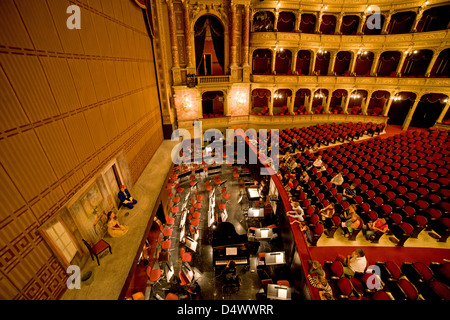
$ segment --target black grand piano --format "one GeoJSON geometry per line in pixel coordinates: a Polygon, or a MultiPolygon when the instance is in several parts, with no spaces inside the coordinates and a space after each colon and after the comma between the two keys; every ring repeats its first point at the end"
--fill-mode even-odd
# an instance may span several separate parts
{"type": "Polygon", "coordinates": [[[213,252],[213,264],[218,267],[222,266],[226,266],[229,261],[235,261],[236,265],[249,265],[248,237],[247,234],[240,235],[237,233],[233,224],[229,222],[221,222],[213,232],[212,244],[213,252]]]}

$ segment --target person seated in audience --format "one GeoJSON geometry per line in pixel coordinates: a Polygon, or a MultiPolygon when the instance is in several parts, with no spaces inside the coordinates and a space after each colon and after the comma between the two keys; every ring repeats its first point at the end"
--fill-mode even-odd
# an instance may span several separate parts
{"type": "Polygon", "coordinates": [[[283,157],[283,161],[284,163],[288,163],[289,162],[291,158],[290,151],[287,151],[283,157]]]}
{"type": "Polygon", "coordinates": [[[287,191],[291,191],[289,190],[293,189],[293,180],[294,179],[290,178],[289,179],[285,186],[284,186],[286,190],[287,191]]]}
{"type": "Polygon", "coordinates": [[[361,226],[361,220],[360,216],[355,212],[357,211],[353,211],[350,218],[344,222],[342,224],[342,228],[344,232],[344,237],[348,237],[349,235],[349,233],[353,232],[353,230],[359,229],[361,226]]]}
{"type": "Polygon", "coordinates": [[[114,212],[110,211],[107,215],[107,222],[108,234],[112,237],[117,238],[115,237],[120,237],[124,235],[128,232],[129,228],[128,226],[122,225],[119,222],[114,212]]]}
{"type": "Polygon", "coordinates": [[[308,226],[307,226],[306,222],[302,221],[295,220],[290,224],[293,225],[294,223],[298,223],[301,232],[302,232],[306,239],[308,243],[312,243],[312,237],[311,232],[308,226]]]}
{"type": "Polygon", "coordinates": [[[354,198],[356,195],[356,184],[352,183],[351,185],[344,189],[343,194],[343,201],[350,201],[354,202],[354,198]]]}
{"type": "Polygon", "coordinates": [[[323,162],[322,159],[322,155],[319,155],[315,161],[313,162],[313,166],[317,168],[323,167],[322,166],[323,162]]]}
{"type": "Polygon", "coordinates": [[[283,180],[283,176],[280,170],[278,170],[276,174],[276,175],[282,183],[283,180]]]}
{"type": "Polygon", "coordinates": [[[319,143],[315,143],[309,151],[309,152],[314,153],[318,152],[319,150],[319,143]]]}
{"type": "Polygon", "coordinates": [[[344,180],[342,173],[343,172],[338,172],[338,174],[333,177],[330,181],[336,188],[337,189],[343,184],[344,180]]]}
{"type": "Polygon", "coordinates": [[[331,287],[326,278],[325,275],[312,276],[308,273],[307,277],[312,286],[319,289],[320,290],[319,294],[322,300],[334,300],[333,296],[333,292],[331,287]]]}
{"type": "Polygon", "coordinates": [[[375,235],[377,231],[384,233],[388,232],[388,225],[385,218],[378,218],[377,220],[373,221],[369,221],[367,225],[363,225],[362,230],[362,231],[365,236],[367,240],[371,240],[375,235]]]}
{"type": "Polygon", "coordinates": [[[299,182],[305,184],[305,185],[309,183],[310,179],[310,178],[306,170],[305,171],[304,170],[299,178],[299,182]]]}
{"type": "Polygon", "coordinates": [[[294,171],[297,167],[297,163],[293,157],[286,165],[289,171],[294,171]]]}
{"type": "Polygon", "coordinates": [[[300,223],[300,221],[304,221],[304,211],[301,207],[298,202],[293,202],[292,204],[291,202],[292,211],[290,211],[286,212],[286,215],[293,218],[298,220],[300,223]]]}
{"type": "Polygon", "coordinates": [[[128,190],[129,189],[126,189],[124,185],[121,185],[120,188],[120,192],[119,190],[118,197],[119,199],[122,204],[130,209],[133,209],[134,206],[137,202],[137,200],[132,197],[131,196],[128,190]]]}
{"type": "Polygon", "coordinates": [[[303,193],[303,188],[301,184],[297,184],[296,188],[293,190],[291,190],[292,197],[296,198],[297,199],[298,199],[301,193],[302,191],[303,193]]]}
{"type": "Polygon", "coordinates": [[[327,166],[323,161],[322,164],[317,170],[317,172],[326,172],[327,168],[327,166]]]}
{"type": "Polygon", "coordinates": [[[364,273],[365,270],[367,266],[367,259],[366,259],[364,250],[360,248],[357,248],[356,250],[352,252],[352,254],[346,257],[343,262],[344,268],[344,274],[353,277],[357,271],[359,273],[364,273]]]}
{"type": "Polygon", "coordinates": [[[293,152],[297,151],[295,150],[298,149],[299,145],[297,139],[294,138],[291,143],[293,150],[293,152]]]}
{"type": "Polygon", "coordinates": [[[332,225],[332,217],[335,213],[335,203],[331,202],[328,206],[323,208],[320,211],[319,209],[319,214],[324,222],[324,226],[326,229],[330,229],[332,225]]]}

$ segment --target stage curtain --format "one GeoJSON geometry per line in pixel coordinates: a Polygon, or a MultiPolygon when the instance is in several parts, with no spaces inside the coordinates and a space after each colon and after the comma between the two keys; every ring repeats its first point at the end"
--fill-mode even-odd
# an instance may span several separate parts
{"type": "Polygon", "coordinates": [[[220,21],[216,19],[210,19],[210,31],[212,38],[214,49],[219,63],[222,68],[223,70],[224,68],[224,52],[225,54],[224,45],[224,32],[223,27],[220,21]]]}
{"type": "Polygon", "coordinates": [[[291,12],[280,12],[279,15],[278,19],[277,28],[278,32],[294,32],[295,30],[295,15],[291,12]]]}
{"type": "Polygon", "coordinates": [[[208,18],[208,16],[201,16],[197,21],[194,26],[194,34],[195,50],[196,66],[197,70],[202,60],[203,56],[207,27],[206,22],[208,18]]]}

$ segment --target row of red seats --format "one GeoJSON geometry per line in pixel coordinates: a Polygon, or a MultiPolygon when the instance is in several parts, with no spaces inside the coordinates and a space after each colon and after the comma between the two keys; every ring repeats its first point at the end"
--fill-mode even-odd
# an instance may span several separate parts
{"type": "Polygon", "coordinates": [[[338,259],[334,261],[326,261],[323,268],[327,279],[332,287],[334,297],[346,300],[430,300],[435,301],[446,300],[450,300],[450,263],[446,262],[441,263],[433,262],[428,265],[421,262],[404,262],[400,267],[393,261],[378,262],[364,273],[356,273],[354,277],[347,277],[344,275],[342,262],[338,259]]]}

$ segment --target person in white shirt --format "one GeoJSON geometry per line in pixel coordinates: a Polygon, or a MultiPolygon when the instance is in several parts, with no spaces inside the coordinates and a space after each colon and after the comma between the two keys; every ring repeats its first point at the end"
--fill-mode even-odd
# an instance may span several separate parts
{"type": "Polygon", "coordinates": [[[360,273],[364,273],[365,270],[367,266],[367,259],[366,259],[364,250],[360,248],[358,248],[349,256],[344,260],[344,274],[353,277],[356,272],[360,273]]]}
{"type": "Polygon", "coordinates": [[[321,167],[323,162],[322,160],[322,156],[320,154],[314,162],[313,161],[313,166],[316,167],[321,167]]]}
{"type": "Polygon", "coordinates": [[[336,186],[337,188],[337,186],[341,186],[343,184],[344,180],[343,175],[342,177],[342,172],[339,172],[337,175],[332,178],[330,182],[336,186]]]}

